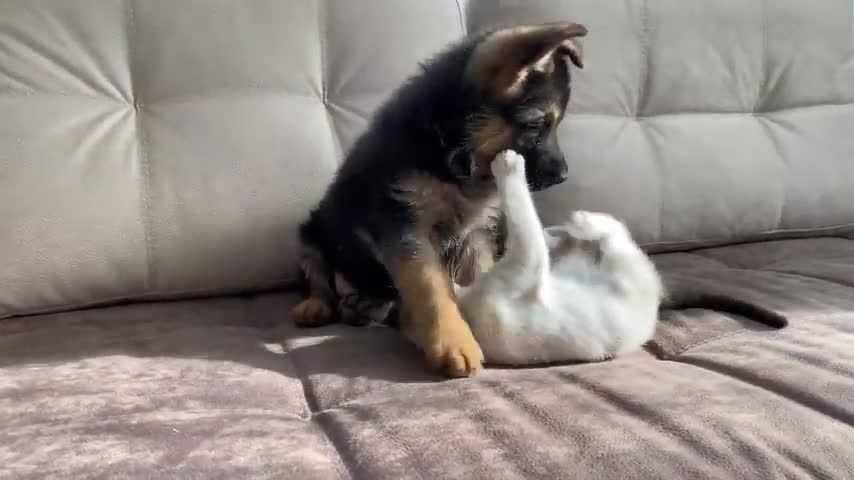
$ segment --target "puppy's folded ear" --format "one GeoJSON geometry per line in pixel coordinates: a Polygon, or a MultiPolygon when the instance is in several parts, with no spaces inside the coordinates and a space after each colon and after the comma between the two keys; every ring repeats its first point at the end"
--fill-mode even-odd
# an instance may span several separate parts
{"type": "Polygon", "coordinates": [[[517,26],[495,31],[487,36],[476,48],[466,68],[466,79],[499,98],[511,98],[522,91],[521,87],[532,70],[550,72],[554,67],[554,53],[568,55],[573,63],[580,68],[583,64],[580,45],[575,39],[587,35],[587,27],[573,22],[561,22],[529,26],[517,26]]]}
{"type": "Polygon", "coordinates": [[[579,68],[583,68],[583,55],[581,43],[576,40],[578,39],[567,39],[558,46],[557,51],[560,54],[567,55],[575,66],[579,68]]]}

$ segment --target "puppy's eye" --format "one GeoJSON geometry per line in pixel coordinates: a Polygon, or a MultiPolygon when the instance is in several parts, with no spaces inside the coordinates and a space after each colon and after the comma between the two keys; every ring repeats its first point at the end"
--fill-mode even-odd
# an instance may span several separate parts
{"type": "Polygon", "coordinates": [[[543,120],[536,120],[538,121],[533,121],[526,124],[525,123],[525,128],[530,129],[536,131],[540,131],[544,129],[545,125],[545,121],[543,120]]]}
{"type": "Polygon", "coordinates": [[[546,117],[545,112],[537,108],[529,107],[530,108],[525,108],[520,111],[516,118],[520,125],[526,128],[539,129],[543,127],[546,117]]]}
{"type": "Polygon", "coordinates": [[[523,148],[529,148],[539,143],[539,137],[540,139],[539,130],[534,129],[523,132],[519,135],[518,140],[519,146],[523,148]]]}

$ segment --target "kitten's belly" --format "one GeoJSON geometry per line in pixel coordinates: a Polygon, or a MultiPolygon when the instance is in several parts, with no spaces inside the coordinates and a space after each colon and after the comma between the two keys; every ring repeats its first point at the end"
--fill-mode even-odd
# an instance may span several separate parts
{"type": "Polygon", "coordinates": [[[575,302],[560,302],[556,305],[532,304],[517,299],[499,298],[482,299],[475,308],[464,308],[474,335],[480,344],[488,363],[510,365],[528,365],[568,361],[599,361],[636,350],[652,336],[657,318],[657,309],[615,300],[611,302],[575,296],[575,302]]]}

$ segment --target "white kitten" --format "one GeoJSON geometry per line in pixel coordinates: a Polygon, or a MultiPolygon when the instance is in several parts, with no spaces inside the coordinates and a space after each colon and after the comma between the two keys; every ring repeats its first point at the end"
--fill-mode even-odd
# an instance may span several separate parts
{"type": "Polygon", "coordinates": [[[508,234],[505,255],[490,271],[483,274],[469,287],[456,287],[459,305],[489,363],[521,365],[561,361],[598,361],[638,349],[653,336],[664,289],[654,265],[635,243],[624,225],[607,214],[577,211],[566,225],[543,229],[537,214],[527,185],[523,157],[514,151],[503,151],[491,162],[507,221],[508,234]]]}

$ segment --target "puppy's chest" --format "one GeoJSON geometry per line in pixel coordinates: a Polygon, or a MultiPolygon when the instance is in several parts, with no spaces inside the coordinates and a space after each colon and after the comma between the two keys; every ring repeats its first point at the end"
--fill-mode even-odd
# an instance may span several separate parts
{"type": "Polygon", "coordinates": [[[475,232],[488,231],[497,227],[500,216],[500,206],[497,194],[494,190],[484,190],[473,192],[466,192],[458,186],[442,182],[427,175],[415,175],[404,180],[399,186],[399,197],[407,202],[414,210],[418,230],[423,234],[429,235],[434,244],[442,250],[452,249],[457,245],[462,243],[475,232]]]}

